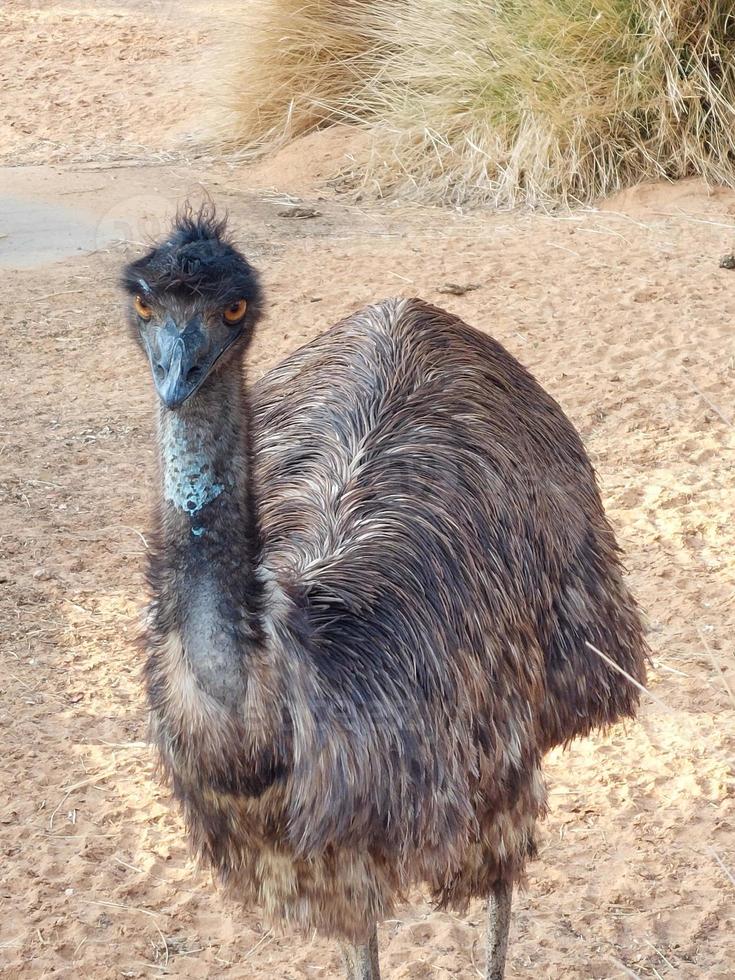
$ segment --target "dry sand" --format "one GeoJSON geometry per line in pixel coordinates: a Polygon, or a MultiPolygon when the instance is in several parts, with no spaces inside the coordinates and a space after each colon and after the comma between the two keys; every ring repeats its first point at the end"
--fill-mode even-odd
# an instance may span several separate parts
{"type": "MultiPolygon", "coordinates": [[[[229,210],[243,246],[263,271],[271,306],[250,359],[253,377],[357,305],[392,293],[419,295],[440,303],[502,340],[560,401],[583,435],[600,475],[605,501],[625,549],[632,586],[648,613],[656,667],[639,722],[549,756],[551,807],[526,892],[516,898],[508,976],[519,978],[732,978],[735,974],[735,676],[732,635],[735,601],[733,300],[735,273],[718,268],[718,258],[735,244],[735,196],[692,183],[639,187],[596,211],[552,217],[526,214],[460,215],[339,205],[324,180],[349,164],[350,134],[322,134],[251,169],[236,160],[189,159],[172,136],[196,121],[172,111],[196,101],[170,91],[169,79],[202,56],[211,4],[5,2],[0,14],[0,150],[6,167],[0,170],[0,280],[3,285],[3,396],[0,400],[0,673],[2,745],[0,768],[0,974],[9,977],[314,978],[340,976],[341,963],[332,942],[263,932],[257,910],[244,912],[224,900],[188,858],[179,820],[153,775],[135,637],[152,490],[152,396],[146,371],[121,330],[117,270],[187,194],[203,186],[229,210]],[[323,213],[307,221],[277,216],[290,193],[323,213]],[[441,294],[445,282],[481,284],[461,297],[441,294]]],[[[391,980],[473,980],[482,958],[483,911],[478,903],[463,917],[435,913],[420,896],[379,932],[384,975],[391,980]]]]}

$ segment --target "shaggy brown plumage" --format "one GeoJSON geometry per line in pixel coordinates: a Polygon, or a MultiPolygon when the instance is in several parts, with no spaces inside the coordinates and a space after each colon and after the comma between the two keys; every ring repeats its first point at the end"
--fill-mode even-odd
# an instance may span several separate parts
{"type": "MultiPolygon", "coordinates": [[[[239,899],[264,906],[267,916],[362,942],[411,884],[425,883],[437,904],[458,906],[522,875],[546,801],[540,763],[545,750],[636,713],[636,688],[587,648],[590,642],[642,684],[646,651],[639,616],[622,578],[617,549],[582,442],[558,405],[498,342],[418,299],[394,299],[355,313],[291,356],[247,392],[237,355],[251,335],[251,322],[195,395],[174,411],[162,407],[158,419],[162,477],[157,544],[150,566],[153,603],[147,640],[147,678],[155,739],[199,854],[215,867],[239,899]]],[[[222,283],[194,290],[177,281],[154,292],[157,269],[175,267],[181,234],[127,269],[125,282],[131,293],[148,284],[147,300],[162,318],[172,308],[206,318],[222,283]]],[[[198,237],[221,239],[222,229],[204,227],[198,237]]]]}

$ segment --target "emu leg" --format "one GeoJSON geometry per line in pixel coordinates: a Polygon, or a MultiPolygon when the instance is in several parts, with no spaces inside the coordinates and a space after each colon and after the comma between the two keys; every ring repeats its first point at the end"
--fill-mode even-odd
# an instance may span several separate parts
{"type": "Polygon", "coordinates": [[[344,944],[343,949],[347,980],[380,980],[380,975],[378,953],[377,930],[374,926],[368,943],[363,945],[344,944]]]}
{"type": "Polygon", "coordinates": [[[495,886],[488,900],[487,927],[487,980],[503,980],[509,933],[512,893],[512,883],[500,881],[495,886]]]}

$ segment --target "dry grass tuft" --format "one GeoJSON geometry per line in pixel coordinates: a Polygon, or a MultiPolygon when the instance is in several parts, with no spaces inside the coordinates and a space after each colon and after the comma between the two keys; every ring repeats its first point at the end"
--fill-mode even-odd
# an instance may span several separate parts
{"type": "Polygon", "coordinates": [[[370,40],[364,29],[372,0],[352,0],[347,4],[335,0],[248,0],[222,25],[212,82],[214,109],[212,128],[225,143],[255,148],[275,146],[353,111],[354,94],[372,72],[377,55],[370,51],[370,40]]]}
{"type": "Polygon", "coordinates": [[[583,203],[645,179],[699,174],[714,182],[735,183],[735,17],[730,0],[356,0],[350,3],[324,0],[261,0],[247,4],[229,25],[222,60],[232,84],[223,112],[218,112],[219,129],[240,146],[266,147],[337,119],[368,127],[375,139],[362,176],[375,193],[444,204],[541,205],[583,203]]]}

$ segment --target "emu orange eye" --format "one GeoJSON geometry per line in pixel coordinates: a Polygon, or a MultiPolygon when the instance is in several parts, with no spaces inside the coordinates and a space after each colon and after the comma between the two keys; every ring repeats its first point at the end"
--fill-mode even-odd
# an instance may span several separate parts
{"type": "Polygon", "coordinates": [[[142,319],[146,321],[150,320],[153,311],[150,306],[147,305],[140,295],[136,295],[134,301],[134,307],[136,312],[142,319]]]}
{"type": "Polygon", "coordinates": [[[243,299],[235,303],[231,304],[223,310],[223,318],[226,323],[233,325],[239,322],[245,315],[247,308],[247,302],[243,299]]]}

